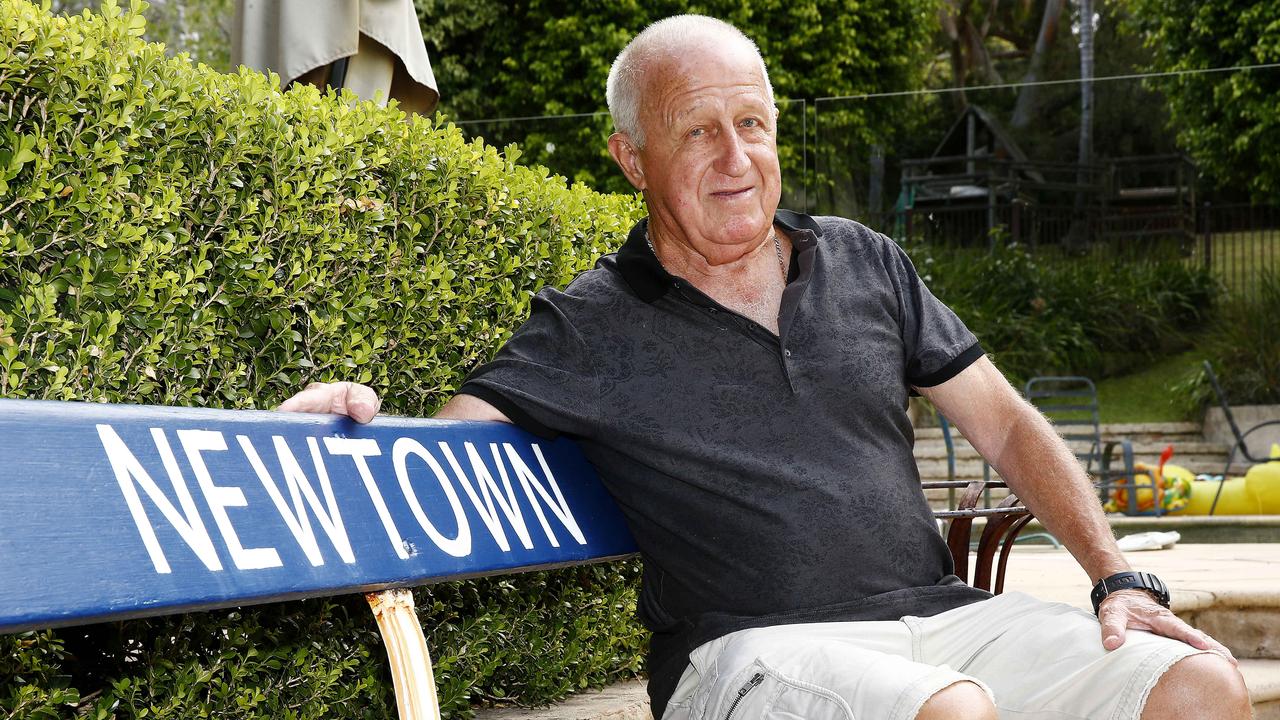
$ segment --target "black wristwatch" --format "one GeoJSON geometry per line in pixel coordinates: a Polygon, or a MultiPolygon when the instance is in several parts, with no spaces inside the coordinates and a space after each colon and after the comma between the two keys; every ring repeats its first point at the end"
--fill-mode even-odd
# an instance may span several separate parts
{"type": "Polygon", "coordinates": [[[1090,595],[1096,615],[1103,600],[1112,593],[1119,590],[1138,589],[1148,591],[1156,600],[1159,604],[1166,608],[1170,607],[1170,596],[1167,586],[1154,574],[1143,572],[1128,571],[1114,574],[1099,581],[1094,587],[1090,595]]]}

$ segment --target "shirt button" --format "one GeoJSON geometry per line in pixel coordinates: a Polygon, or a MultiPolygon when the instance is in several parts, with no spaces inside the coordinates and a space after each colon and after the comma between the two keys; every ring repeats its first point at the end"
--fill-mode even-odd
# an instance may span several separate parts
{"type": "Polygon", "coordinates": [[[713,314],[719,313],[717,309],[713,307],[709,308],[708,308],[710,313],[713,314]]]}
{"type": "Polygon", "coordinates": [[[784,349],[784,356],[789,358],[792,356],[792,352],[788,349],[784,349]]]}

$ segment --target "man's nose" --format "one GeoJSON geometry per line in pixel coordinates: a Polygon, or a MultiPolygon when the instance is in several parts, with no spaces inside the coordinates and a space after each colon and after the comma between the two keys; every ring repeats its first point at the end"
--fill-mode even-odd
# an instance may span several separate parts
{"type": "Polygon", "coordinates": [[[715,169],[722,174],[736,177],[745,174],[750,166],[750,160],[747,155],[745,145],[735,130],[731,127],[728,132],[722,132],[716,158],[715,169]]]}

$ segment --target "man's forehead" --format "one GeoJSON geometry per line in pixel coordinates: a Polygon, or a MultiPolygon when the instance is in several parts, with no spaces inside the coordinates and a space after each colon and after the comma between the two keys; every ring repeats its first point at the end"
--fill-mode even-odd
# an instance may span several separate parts
{"type": "Polygon", "coordinates": [[[712,36],[698,37],[690,37],[658,54],[649,65],[649,69],[661,73],[671,72],[688,73],[704,69],[750,76],[756,80],[763,81],[761,62],[758,56],[750,46],[737,39],[712,36]]]}
{"type": "Polygon", "coordinates": [[[700,87],[692,87],[671,96],[670,108],[672,116],[676,119],[690,115],[695,115],[700,111],[719,109],[723,103],[757,108],[762,110],[768,108],[768,101],[762,83],[740,83],[731,85],[718,84],[713,88],[704,86],[700,87]]]}
{"type": "Polygon", "coordinates": [[[727,47],[709,48],[705,45],[688,47],[688,52],[675,52],[653,60],[644,71],[649,81],[649,88],[672,99],[684,99],[683,105],[691,105],[697,102],[697,98],[711,90],[724,94],[747,96],[754,94],[767,104],[767,91],[762,66],[757,56],[748,49],[737,47],[739,43],[730,43],[727,47]]]}

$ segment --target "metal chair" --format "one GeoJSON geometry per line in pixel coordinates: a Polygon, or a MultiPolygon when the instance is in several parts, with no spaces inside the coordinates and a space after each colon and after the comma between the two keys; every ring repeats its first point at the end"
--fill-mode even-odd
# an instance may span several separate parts
{"type": "Polygon", "coordinates": [[[976,508],[978,499],[988,487],[1008,487],[1001,481],[953,481],[927,481],[922,483],[922,488],[965,488],[953,510],[934,511],[934,518],[950,522],[945,537],[955,565],[955,574],[975,587],[998,594],[1003,591],[1008,556],[1021,531],[1033,517],[1028,509],[1011,493],[995,507],[976,508]],[[986,524],[976,546],[976,556],[972,581],[968,577],[972,527],[974,520],[980,517],[986,518],[986,524]]]}
{"type": "Polygon", "coordinates": [[[1210,362],[1206,359],[1203,363],[1205,374],[1215,393],[1235,440],[1231,448],[1219,482],[1219,486],[1208,515],[1213,515],[1222,492],[1227,475],[1234,462],[1237,451],[1249,462],[1255,464],[1267,462],[1273,459],[1269,457],[1255,457],[1250,453],[1247,442],[1248,435],[1264,427],[1280,425],[1280,420],[1269,420],[1254,425],[1242,433],[1235,419],[1229,403],[1210,362]]]}
{"type": "Polygon", "coordinates": [[[1158,490],[1154,485],[1137,485],[1133,448],[1130,440],[1123,439],[1104,442],[1102,438],[1096,387],[1090,379],[1082,376],[1042,376],[1030,378],[1024,388],[1024,397],[1045,415],[1069,444],[1076,444],[1072,451],[1093,479],[1101,501],[1105,504],[1112,491],[1122,489],[1128,494],[1123,512],[1128,515],[1160,515],[1164,513],[1158,490]],[[1155,502],[1150,510],[1139,509],[1138,490],[1156,493],[1155,502]],[[1118,449],[1120,466],[1112,464],[1118,449]],[[1088,450],[1081,449],[1087,442],[1088,450]]]}

